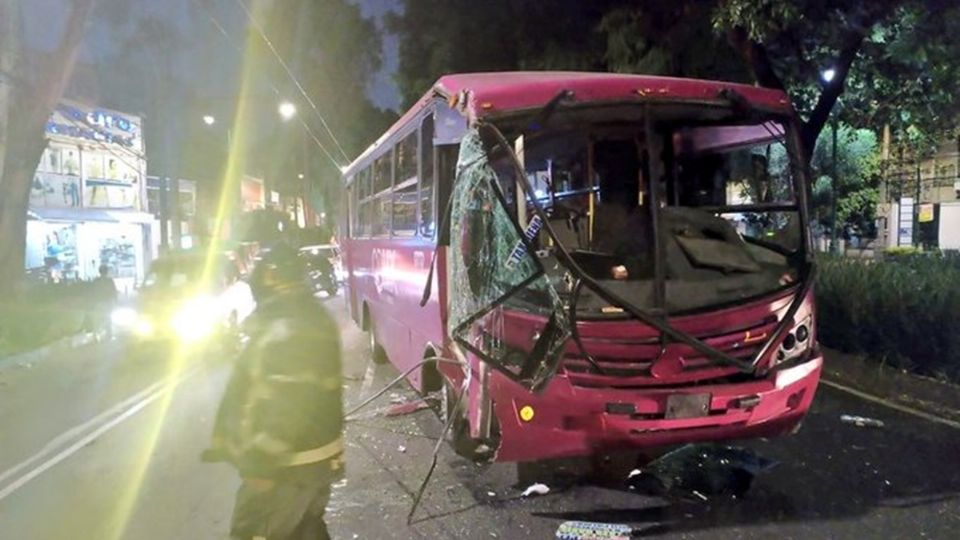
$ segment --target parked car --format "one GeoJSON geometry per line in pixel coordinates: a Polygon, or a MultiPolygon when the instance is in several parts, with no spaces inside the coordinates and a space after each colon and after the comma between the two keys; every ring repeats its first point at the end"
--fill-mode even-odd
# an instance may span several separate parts
{"type": "Polygon", "coordinates": [[[306,260],[308,280],[315,292],[324,291],[331,297],[338,292],[339,285],[343,278],[343,273],[339,247],[333,244],[322,244],[302,247],[299,251],[300,256],[306,260]]]}

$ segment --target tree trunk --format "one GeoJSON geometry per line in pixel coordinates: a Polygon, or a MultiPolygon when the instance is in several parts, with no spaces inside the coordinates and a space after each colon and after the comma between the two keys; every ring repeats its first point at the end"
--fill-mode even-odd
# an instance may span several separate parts
{"type": "MultiPolygon", "coordinates": [[[[3,66],[16,77],[6,103],[2,103],[7,122],[4,126],[6,143],[0,171],[0,297],[6,297],[16,290],[24,275],[27,212],[32,179],[46,144],[45,127],[52,111],[60,99],[72,73],[79,47],[84,35],[86,23],[95,0],[73,0],[61,42],[41,72],[29,82],[24,76],[23,59],[18,57],[14,66],[3,66]]],[[[8,0],[0,0],[6,20],[4,30],[16,31],[19,17],[8,0]]]]}

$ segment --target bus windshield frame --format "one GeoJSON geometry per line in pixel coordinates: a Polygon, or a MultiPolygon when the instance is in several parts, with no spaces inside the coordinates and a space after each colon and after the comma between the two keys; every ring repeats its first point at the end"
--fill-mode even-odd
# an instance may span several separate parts
{"type": "MultiPolygon", "coordinates": [[[[632,304],[656,316],[677,316],[723,309],[804,286],[813,271],[806,208],[808,175],[799,158],[799,139],[791,117],[746,110],[728,105],[684,102],[628,105],[585,104],[554,112],[548,124],[531,127],[531,114],[489,121],[513,146],[489,143],[489,154],[503,192],[520,223],[534,211],[534,198],[564,240],[560,240],[585,272],[598,280],[615,285],[618,290],[637,288],[632,304]],[[633,222],[652,232],[640,264],[630,264],[597,241],[620,240],[631,227],[621,227],[618,234],[596,230],[597,222],[611,213],[603,204],[604,189],[597,155],[603,142],[632,140],[637,144],[634,167],[640,170],[639,188],[629,195],[641,201],[633,209],[633,222]],[[781,174],[773,186],[744,185],[740,194],[727,182],[712,193],[691,186],[689,171],[698,159],[735,156],[752,158],[748,166],[771,162],[771,146],[781,174]],[[677,279],[677,261],[701,267],[686,270],[699,278],[700,291],[710,291],[710,269],[730,287],[742,286],[734,295],[704,294],[708,301],[698,303],[694,297],[672,302],[675,293],[691,284],[677,279]],[[756,255],[767,262],[779,258],[784,271],[761,280],[773,286],[749,285],[756,255]],[[765,235],[747,234],[750,230],[777,223],[789,225],[779,244],[768,229],[765,235]],[[531,193],[518,196],[517,174],[510,162],[515,159],[522,167],[531,193]],[[564,149],[548,159],[537,149],[559,138],[564,149]],[[558,172],[556,163],[579,154],[581,162],[558,172]],[[736,227],[726,227],[716,217],[712,223],[705,213],[740,220],[736,227]],[[695,233],[676,242],[677,230],[703,228],[707,234],[695,233]],[[571,181],[569,170],[578,168],[588,179],[578,184],[571,181]],[[515,204],[520,196],[527,202],[521,210],[515,204]],[[766,156],[756,154],[756,148],[765,146],[766,156]],[[711,255],[719,248],[726,256],[711,255]]],[[[589,287],[578,300],[578,317],[584,320],[630,318],[629,311],[590,294],[589,287]]],[[[535,242],[548,267],[558,268],[564,265],[552,264],[557,247],[544,229],[535,242]]],[[[557,290],[571,294],[574,278],[562,270],[553,274],[557,290]]],[[[769,263],[763,271],[776,271],[769,263]]]]}

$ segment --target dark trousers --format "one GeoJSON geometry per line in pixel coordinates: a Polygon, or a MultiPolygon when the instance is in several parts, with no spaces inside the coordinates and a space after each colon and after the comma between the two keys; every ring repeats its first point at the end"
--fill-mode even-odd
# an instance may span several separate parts
{"type": "Polygon", "coordinates": [[[325,509],[330,497],[330,485],[310,480],[290,479],[277,482],[271,489],[263,490],[244,482],[238,490],[231,527],[231,537],[237,540],[330,540],[324,520],[325,509]]]}

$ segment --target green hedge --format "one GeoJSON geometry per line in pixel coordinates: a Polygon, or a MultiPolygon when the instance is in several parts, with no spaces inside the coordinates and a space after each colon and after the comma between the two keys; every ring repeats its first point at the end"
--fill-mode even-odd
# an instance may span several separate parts
{"type": "Polygon", "coordinates": [[[921,374],[960,381],[960,255],[938,253],[909,253],[889,254],[880,262],[828,257],[821,260],[816,288],[819,338],[826,345],[846,352],[861,353],[921,374]]]}
{"type": "Polygon", "coordinates": [[[26,288],[10,301],[0,304],[0,357],[33,349],[83,331],[93,329],[94,325],[93,320],[97,303],[97,292],[91,283],[82,283],[32,285],[26,288]]]}

